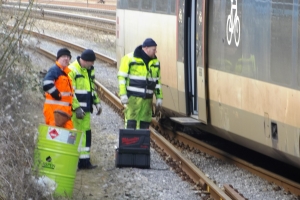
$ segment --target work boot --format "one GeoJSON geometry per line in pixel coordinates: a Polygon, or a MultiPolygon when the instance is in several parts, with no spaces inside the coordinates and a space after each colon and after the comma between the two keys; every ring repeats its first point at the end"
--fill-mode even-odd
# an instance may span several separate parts
{"type": "Polygon", "coordinates": [[[91,164],[87,166],[86,169],[93,169],[98,167],[98,165],[93,165],[90,163],[91,164]]]}
{"type": "Polygon", "coordinates": [[[85,169],[93,169],[97,167],[97,165],[92,165],[89,159],[80,159],[78,165],[78,170],[85,169]]]}

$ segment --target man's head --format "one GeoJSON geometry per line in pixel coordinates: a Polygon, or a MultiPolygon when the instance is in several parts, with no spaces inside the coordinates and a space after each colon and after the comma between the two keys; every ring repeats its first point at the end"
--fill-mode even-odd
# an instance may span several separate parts
{"type": "Polygon", "coordinates": [[[58,50],[56,60],[64,67],[68,66],[69,64],[69,62],[72,56],[71,57],[71,52],[66,48],[62,48],[58,50]]]}
{"type": "Polygon", "coordinates": [[[157,53],[156,49],[157,45],[155,41],[152,38],[148,38],[143,42],[142,47],[144,51],[150,58],[154,58],[155,56],[156,51],[157,53]]]}
{"type": "Polygon", "coordinates": [[[82,67],[89,69],[92,65],[93,67],[94,62],[96,59],[96,57],[94,51],[90,49],[87,49],[83,51],[80,57],[81,59],[81,63],[80,63],[82,67]]]}

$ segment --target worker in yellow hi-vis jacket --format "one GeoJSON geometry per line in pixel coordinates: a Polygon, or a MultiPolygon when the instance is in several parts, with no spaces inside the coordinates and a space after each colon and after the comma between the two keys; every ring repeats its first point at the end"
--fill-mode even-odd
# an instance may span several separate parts
{"type": "Polygon", "coordinates": [[[142,129],[148,129],[152,118],[152,103],[153,95],[157,96],[156,97],[156,105],[158,108],[162,106],[163,95],[161,86],[160,63],[156,56],[156,51],[157,45],[155,41],[151,38],[147,38],[142,45],[138,46],[133,53],[129,53],[122,58],[120,68],[118,73],[119,89],[119,95],[122,103],[127,105],[125,109],[125,128],[142,129]]]}
{"type": "Polygon", "coordinates": [[[90,161],[90,152],[92,140],[92,135],[90,123],[91,118],[90,116],[93,111],[93,105],[95,105],[97,110],[96,115],[100,115],[102,111],[100,100],[95,89],[94,78],[95,80],[95,73],[93,65],[96,58],[94,51],[90,49],[85,49],[82,53],[80,57],[78,56],[74,62],[69,65],[70,72],[69,76],[72,80],[72,84],[75,93],[72,104],[73,112],[72,119],[75,129],[83,131],[83,137],[81,145],[81,152],[80,150],[78,169],[92,169],[97,167],[97,165],[92,165],[90,161]]]}

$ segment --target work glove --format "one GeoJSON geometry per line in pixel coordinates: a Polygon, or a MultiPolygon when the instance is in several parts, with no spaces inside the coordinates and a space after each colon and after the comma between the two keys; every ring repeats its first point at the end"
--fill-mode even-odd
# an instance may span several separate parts
{"type": "Polygon", "coordinates": [[[61,94],[60,93],[57,89],[53,92],[49,94],[53,97],[53,98],[57,100],[61,100],[61,94]]]}
{"type": "Polygon", "coordinates": [[[102,107],[100,103],[96,104],[96,106],[97,111],[96,115],[100,115],[102,112],[102,107]]]}
{"type": "Polygon", "coordinates": [[[85,113],[81,107],[79,107],[75,109],[76,114],[76,118],[81,119],[83,119],[85,115],[85,113]]]}
{"type": "Polygon", "coordinates": [[[160,99],[156,99],[156,106],[157,108],[161,108],[162,106],[162,99],[158,98],[160,99]]]}
{"type": "Polygon", "coordinates": [[[127,95],[121,95],[120,98],[122,104],[127,104],[128,103],[128,99],[127,95]]]}

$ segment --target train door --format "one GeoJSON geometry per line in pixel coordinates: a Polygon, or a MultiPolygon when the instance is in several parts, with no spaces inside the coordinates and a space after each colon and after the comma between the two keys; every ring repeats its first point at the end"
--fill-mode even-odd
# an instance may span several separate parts
{"type": "Polygon", "coordinates": [[[192,0],[188,1],[185,1],[185,21],[185,53],[185,77],[186,83],[185,87],[186,93],[186,106],[188,115],[193,118],[197,119],[206,124],[207,122],[207,116],[206,93],[206,85],[205,54],[205,34],[204,30],[203,21],[205,18],[205,4],[206,0],[192,0]]]}

